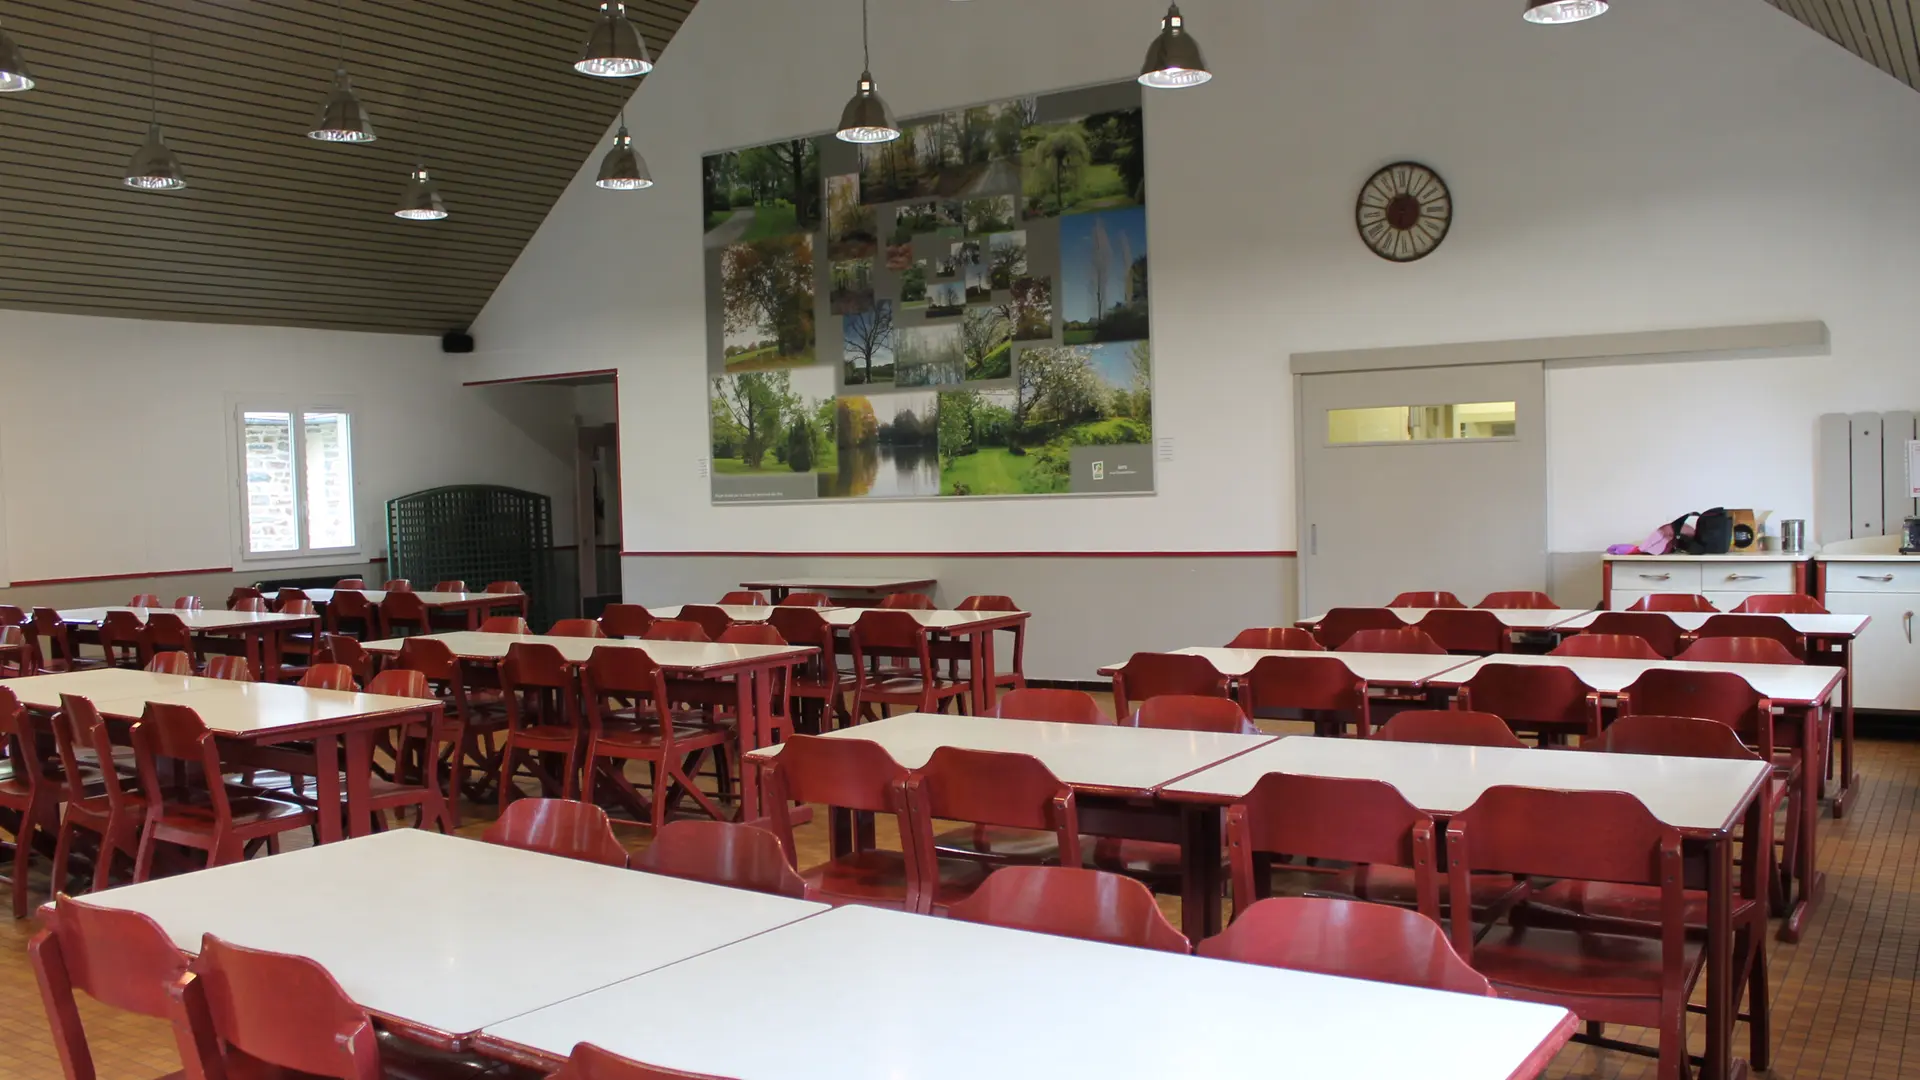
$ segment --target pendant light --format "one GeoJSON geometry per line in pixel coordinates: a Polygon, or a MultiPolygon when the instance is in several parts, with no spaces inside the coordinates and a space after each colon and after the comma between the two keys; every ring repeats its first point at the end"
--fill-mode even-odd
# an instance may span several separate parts
{"type": "Polygon", "coordinates": [[[32,89],[36,83],[28,72],[17,44],[0,27],[0,92],[20,92],[32,89]]]}
{"type": "Polygon", "coordinates": [[[130,160],[123,179],[124,186],[145,191],[178,191],[187,187],[178,159],[165,141],[157,116],[157,62],[153,34],[149,31],[150,124],[146,139],[130,160]]]}
{"type": "Polygon", "coordinates": [[[574,64],[574,70],[587,75],[606,78],[627,78],[645,75],[654,67],[641,36],[627,16],[625,2],[613,1],[600,3],[600,15],[591,33],[580,60],[574,64]]]}
{"type": "Polygon", "coordinates": [[[346,68],[344,22],[344,14],[340,0],[336,0],[336,15],[339,44],[338,62],[334,75],[333,88],[323,108],[323,114],[317,127],[307,132],[310,139],[327,142],[370,143],[377,139],[369,117],[354,91],[346,68]]]}
{"type": "Polygon", "coordinates": [[[623,111],[621,117],[621,124],[612,147],[603,159],[595,182],[598,187],[611,190],[638,190],[648,188],[654,184],[644,160],[633,148],[623,111]]]}
{"type": "Polygon", "coordinates": [[[1581,22],[1595,18],[1607,12],[1610,5],[1608,0],[1530,0],[1523,16],[1528,22],[1547,25],[1581,22]]]}
{"type": "Polygon", "coordinates": [[[449,216],[435,182],[423,164],[418,164],[410,172],[408,182],[398,206],[394,212],[395,216],[406,220],[427,221],[443,220],[449,216]]]}
{"type": "Polygon", "coordinates": [[[1206,66],[1199,46],[1186,29],[1183,15],[1175,2],[1163,19],[1161,32],[1149,48],[1138,82],[1150,88],[1175,89],[1197,86],[1210,81],[1213,77],[1206,66]]]}
{"type": "Polygon", "coordinates": [[[845,108],[836,133],[837,139],[854,144],[873,144],[889,142],[901,138],[901,133],[887,105],[877,93],[870,69],[870,45],[868,35],[868,0],[862,0],[863,71],[857,84],[856,93],[845,108]]]}

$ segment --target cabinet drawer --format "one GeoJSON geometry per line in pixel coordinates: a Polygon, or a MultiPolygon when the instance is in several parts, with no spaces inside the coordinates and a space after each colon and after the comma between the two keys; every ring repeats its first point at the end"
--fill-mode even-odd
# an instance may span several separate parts
{"type": "Polygon", "coordinates": [[[1728,591],[1747,593],[1782,593],[1794,591],[1794,570],[1791,564],[1775,562],[1753,565],[1725,562],[1712,562],[1700,565],[1703,592],[1728,591]]]}
{"type": "Polygon", "coordinates": [[[1886,563],[1857,563],[1827,562],[1824,568],[1826,593],[1920,593],[1920,564],[1911,565],[1886,563]]]}
{"type": "Polygon", "coordinates": [[[1697,593],[1702,591],[1702,567],[1698,564],[1678,564],[1667,562],[1639,562],[1615,561],[1612,565],[1612,588],[1617,591],[1660,593],[1697,593]]]}

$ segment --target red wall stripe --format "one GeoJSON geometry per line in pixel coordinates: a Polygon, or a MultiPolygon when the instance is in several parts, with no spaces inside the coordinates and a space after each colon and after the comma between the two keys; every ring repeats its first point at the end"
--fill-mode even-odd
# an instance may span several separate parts
{"type": "Polygon", "coordinates": [[[541,375],[514,377],[463,382],[462,386],[471,387],[542,382],[571,378],[599,376],[613,376],[617,378],[617,369],[609,368],[562,372],[541,375]]]}
{"type": "Polygon", "coordinates": [[[1096,559],[1121,558],[1296,558],[1297,551],[1275,550],[1271,551],[1021,551],[999,552],[974,551],[816,552],[788,551],[622,551],[623,557],[756,557],[779,558],[972,558],[994,559],[1017,558],[1073,558],[1096,559]]]}

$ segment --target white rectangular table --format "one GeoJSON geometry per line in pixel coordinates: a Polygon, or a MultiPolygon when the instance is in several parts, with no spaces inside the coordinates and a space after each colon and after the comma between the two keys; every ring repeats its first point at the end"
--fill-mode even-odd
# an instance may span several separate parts
{"type": "MultiPolygon", "coordinates": [[[[485,615],[497,608],[513,607],[523,618],[527,612],[529,598],[523,593],[444,592],[428,590],[413,592],[431,612],[464,612],[469,629],[476,629],[485,615]]],[[[319,608],[324,610],[339,592],[353,592],[364,596],[371,605],[378,607],[389,594],[383,589],[358,589],[314,588],[300,590],[319,608]]],[[[278,590],[262,593],[271,602],[278,598],[278,590]]]]}
{"type": "Polygon", "coordinates": [[[935,578],[918,579],[898,577],[869,577],[826,574],[783,578],[764,578],[741,582],[740,589],[767,591],[776,603],[794,591],[836,593],[848,593],[869,597],[881,597],[899,592],[931,591],[937,583],[935,578]]]}
{"type": "MultiPolygon", "coordinates": [[[[1559,628],[1580,617],[1591,614],[1591,608],[1573,609],[1486,609],[1511,630],[1519,632],[1540,632],[1559,628]]],[[[1415,624],[1437,608],[1385,608],[1409,625],[1415,624]]],[[[1310,618],[1300,620],[1296,625],[1311,628],[1326,618],[1325,612],[1310,618]]]]}
{"type": "Polygon", "coordinates": [[[1815,665],[1777,665],[1536,655],[1532,654],[1503,654],[1470,659],[1434,678],[1430,684],[1437,688],[1454,688],[1470,680],[1483,667],[1497,664],[1564,667],[1575,672],[1590,686],[1604,695],[1617,695],[1646,671],[1656,668],[1700,672],[1722,672],[1740,675],[1758,692],[1779,705],[1800,708],[1823,708],[1842,679],[1841,669],[1815,665]]]}
{"type": "Polygon", "coordinates": [[[413,829],[397,829],[379,835],[272,856],[88,895],[86,902],[141,912],[156,920],[180,948],[195,953],[208,932],[238,945],[306,956],[325,966],[355,1002],[425,1040],[452,1048],[485,1027],[824,911],[825,905],[576,861],[413,829]]]}
{"type": "Polygon", "coordinates": [[[180,609],[113,606],[104,607],[61,609],[57,615],[63,623],[75,626],[98,626],[110,611],[130,612],[143,624],[153,613],[177,616],[192,635],[235,637],[241,639],[244,653],[258,678],[269,681],[278,679],[281,635],[290,631],[317,628],[320,621],[318,615],[299,615],[265,612],[232,611],[223,609],[180,609]]]}
{"type": "Polygon", "coordinates": [[[1537,1075],[1573,1032],[1577,1020],[1562,1008],[1219,961],[853,906],[844,907],[488,1028],[477,1042],[483,1052],[551,1068],[582,1040],[656,1066],[751,1080],[1055,1080],[1066,1077],[1420,1077],[1424,1080],[1523,1080],[1537,1075]],[[758,1009],[744,1038],[739,1016],[722,1009],[688,1009],[688,1001],[739,1000],[741,986],[796,986],[827,1007],[758,1009]]]}
{"type": "MultiPolygon", "coordinates": [[[[1416,689],[1477,658],[1443,654],[1414,654],[1293,650],[1271,650],[1207,647],[1188,647],[1175,650],[1178,654],[1204,657],[1219,671],[1231,679],[1244,678],[1261,659],[1271,656],[1306,658],[1335,658],[1371,686],[1405,689],[1416,689]]],[[[1101,667],[1097,673],[1111,677],[1123,664],[1116,663],[1101,667]]]]}

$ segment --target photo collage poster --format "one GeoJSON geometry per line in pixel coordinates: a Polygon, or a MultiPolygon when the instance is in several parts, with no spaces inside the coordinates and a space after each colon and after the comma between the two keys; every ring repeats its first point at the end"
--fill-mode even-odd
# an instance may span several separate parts
{"type": "Polygon", "coordinates": [[[1139,85],[1127,83],[945,111],[901,121],[902,139],[861,147],[826,136],[800,138],[708,156],[703,171],[712,498],[715,503],[1153,492],[1152,397],[1144,137],[1139,85]]]}

